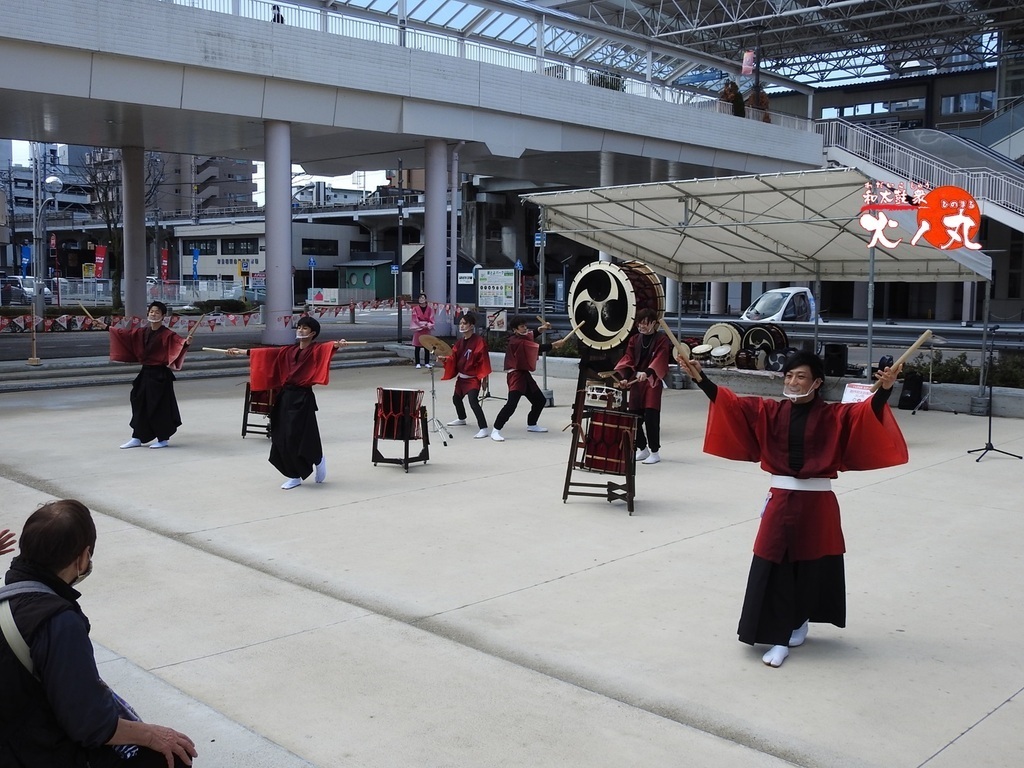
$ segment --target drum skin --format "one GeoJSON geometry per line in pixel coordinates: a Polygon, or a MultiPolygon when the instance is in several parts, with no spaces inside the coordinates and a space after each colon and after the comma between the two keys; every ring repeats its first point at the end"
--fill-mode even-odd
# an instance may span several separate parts
{"type": "Polygon", "coordinates": [[[660,278],[646,265],[636,260],[619,264],[604,262],[593,262],[582,269],[573,280],[569,294],[569,309],[570,321],[574,327],[579,324],[578,336],[582,344],[596,350],[612,349],[624,343],[635,327],[637,312],[641,309],[652,309],[660,318],[664,315],[665,298],[660,278]]]}

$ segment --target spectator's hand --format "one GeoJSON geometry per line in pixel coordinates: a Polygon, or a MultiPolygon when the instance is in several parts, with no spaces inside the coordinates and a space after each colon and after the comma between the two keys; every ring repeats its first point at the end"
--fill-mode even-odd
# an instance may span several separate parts
{"type": "Polygon", "coordinates": [[[15,536],[9,529],[0,530],[0,555],[6,554],[10,552],[14,551],[14,545],[16,541],[15,536]]]}
{"type": "Polygon", "coordinates": [[[198,755],[194,744],[188,736],[173,729],[158,725],[144,724],[148,741],[143,745],[165,756],[168,768],[174,768],[174,756],[178,757],[187,765],[192,765],[192,759],[198,755]]]}

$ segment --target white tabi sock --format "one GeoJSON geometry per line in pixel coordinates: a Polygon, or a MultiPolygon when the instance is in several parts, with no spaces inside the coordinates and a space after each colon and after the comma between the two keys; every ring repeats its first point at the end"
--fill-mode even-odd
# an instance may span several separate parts
{"type": "Polygon", "coordinates": [[[774,645],[762,658],[763,663],[771,667],[777,668],[781,666],[789,654],[789,647],[781,645],[774,645]]]}
{"type": "Polygon", "coordinates": [[[789,643],[789,647],[797,647],[801,645],[805,642],[809,628],[809,622],[805,621],[801,626],[793,631],[789,643]]]}

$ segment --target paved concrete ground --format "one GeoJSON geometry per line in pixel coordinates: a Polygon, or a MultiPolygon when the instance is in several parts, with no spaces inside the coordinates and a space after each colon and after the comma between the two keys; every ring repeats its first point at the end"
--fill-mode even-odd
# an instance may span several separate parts
{"type": "MultiPolygon", "coordinates": [[[[735,628],[766,478],[756,466],[725,461],[700,452],[707,401],[696,389],[665,392],[663,464],[639,467],[636,515],[600,499],[562,498],[572,380],[551,380],[558,407],[543,414],[549,434],[526,434],[524,403],[499,445],[458,427],[447,448],[434,441],[430,463],[410,468],[370,464],[372,409],[376,387],[430,389],[427,373],[401,367],[337,372],[318,396],[330,474],[327,483],[281,492],[264,437],[239,438],[244,378],[178,382],[184,425],[168,450],[116,449],[129,435],[128,385],[0,394],[3,435],[0,526],[18,529],[36,504],[55,495],[81,498],[98,514],[96,573],[82,586],[105,676],[151,720],[179,726],[196,740],[204,766],[297,766],[381,768],[536,766],[1017,766],[1024,763],[1024,655],[1020,653],[1024,462],[995,453],[978,462],[966,451],[986,444],[986,420],[962,414],[896,412],[910,445],[911,463],[901,468],[843,475],[835,484],[845,515],[850,627],[812,626],[810,638],[778,671],[761,664],[761,652],[736,642],[735,628]]],[[[995,447],[1024,454],[1024,420],[995,419],[992,436],[995,447]]],[[[449,383],[439,383],[439,416],[452,419],[449,383]]],[[[504,401],[489,400],[484,408],[491,420],[504,401]]]]}

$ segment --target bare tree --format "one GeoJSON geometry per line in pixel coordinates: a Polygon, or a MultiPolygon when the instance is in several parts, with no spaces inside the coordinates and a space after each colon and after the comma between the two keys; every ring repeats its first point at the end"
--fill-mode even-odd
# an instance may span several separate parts
{"type": "MultiPolygon", "coordinates": [[[[114,309],[122,309],[121,284],[123,273],[123,185],[121,159],[121,151],[117,149],[98,148],[87,154],[83,173],[86,183],[91,189],[92,205],[95,213],[104,223],[106,231],[107,258],[106,263],[111,282],[112,305],[114,309]]],[[[163,180],[163,163],[157,152],[146,152],[145,157],[145,190],[144,209],[148,209],[156,196],[163,180]]]]}

